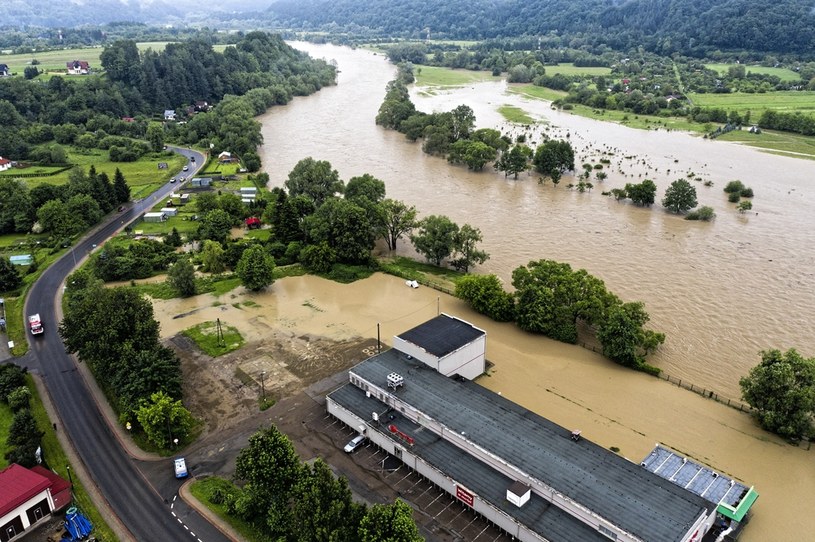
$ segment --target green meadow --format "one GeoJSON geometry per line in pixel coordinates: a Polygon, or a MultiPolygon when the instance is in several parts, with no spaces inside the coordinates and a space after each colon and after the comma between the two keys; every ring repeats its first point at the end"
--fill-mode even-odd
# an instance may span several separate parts
{"type": "Polygon", "coordinates": [[[414,70],[417,86],[461,86],[477,82],[499,80],[501,78],[492,76],[490,72],[484,71],[456,70],[448,68],[428,66],[415,66],[414,70]]]}
{"type": "Polygon", "coordinates": [[[563,63],[556,65],[549,65],[545,66],[545,71],[547,75],[551,75],[560,74],[570,76],[578,75],[579,76],[594,76],[609,75],[611,72],[611,68],[605,67],[578,67],[571,63],[563,63]]]}
{"type": "Polygon", "coordinates": [[[715,107],[742,112],[751,111],[757,120],[755,115],[766,109],[788,112],[797,112],[810,113],[815,112],[815,91],[779,91],[778,92],[758,93],[701,94],[693,93],[688,95],[694,105],[702,107],[715,107]]]}
{"type": "MultiPolygon", "coordinates": [[[[762,74],[776,76],[785,82],[800,81],[800,75],[796,72],[787,68],[782,68],[758,66],[750,66],[745,66],[747,73],[762,74]]],[[[706,64],[705,67],[715,71],[723,75],[727,73],[730,67],[738,66],[738,64],[729,64],[716,63],[712,64],[706,64]]]]}

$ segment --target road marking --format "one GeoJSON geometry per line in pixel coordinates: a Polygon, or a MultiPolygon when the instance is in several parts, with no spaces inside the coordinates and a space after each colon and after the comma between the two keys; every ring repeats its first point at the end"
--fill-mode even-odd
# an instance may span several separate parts
{"type": "Polygon", "coordinates": [[[177,517],[174,511],[171,511],[171,514],[175,517],[177,517]]]}
{"type": "Polygon", "coordinates": [[[190,530],[190,534],[194,537],[195,537],[195,533],[191,531],[190,530]]]}
{"type": "Polygon", "coordinates": [[[173,503],[174,503],[178,496],[178,494],[177,494],[175,495],[174,495],[173,499],[173,503]]]}
{"type": "Polygon", "coordinates": [[[184,525],[181,519],[177,517],[178,518],[176,518],[179,523],[183,525],[184,525]]]}
{"type": "Polygon", "coordinates": [[[189,531],[189,527],[182,523],[182,525],[183,525],[185,529],[189,531]]]}

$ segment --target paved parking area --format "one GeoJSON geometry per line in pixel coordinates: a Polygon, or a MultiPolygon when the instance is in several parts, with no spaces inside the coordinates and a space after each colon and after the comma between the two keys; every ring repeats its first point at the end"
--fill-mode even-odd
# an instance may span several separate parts
{"type": "MultiPolygon", "coordinates": [[[[439,488],[409,468],[400,461],[375,445],[368,443],[351,455],[354,465],[367,473],[375,476],[394,491],[399,497],[413,505],[422,534],[430,540],[446,541],[491,542],[508,542],[514,539],[457,499],[439,488]]],[[[340,448],[359,433],[325,412],[322,416],[313,416],[306,422],[310,430],[320,433],[326,436],[340,448]]]]}

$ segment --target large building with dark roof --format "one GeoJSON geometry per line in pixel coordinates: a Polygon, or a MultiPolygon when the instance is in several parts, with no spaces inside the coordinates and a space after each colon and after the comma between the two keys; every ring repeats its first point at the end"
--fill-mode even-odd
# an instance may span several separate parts
{"type": "Polygon", "coordinates": [[[362,362],[349,371],[349,383],[327,395],[327,410],[377,445],[521,541],[594,542],[613,540],[632,542],[699,542],[713,525],[717,514],[717,504],[581,437],[579,432],[564,428],[476,384],[457,371],[452,378],[438,372],[435,361],[453,352],[467,351],[468,344],[485,340],[484,332],[460,320],[444,315],[394,338],[395,347],[362,362]],[[405,343],[415,347],[404,352],[405,343]],[[434,333],[440,326],[446,333],[434,333]]]}

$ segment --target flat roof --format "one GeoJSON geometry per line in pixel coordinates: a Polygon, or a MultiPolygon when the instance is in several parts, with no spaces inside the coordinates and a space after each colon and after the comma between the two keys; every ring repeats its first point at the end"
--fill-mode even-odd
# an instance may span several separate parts
{"type": "Polygon", "coordinates": [[[445,314],[442,314],[397,336],[422,348],[431,354],[439,358],[446,356],[485,334],[483,330],[479,329],[464,321],[445,314]]]}
{"type": "MultiPolygon", "coordinates": [[[[393,393],[402,400],[453,431],[466,434],[466,438],[625,530],[645,540],[679,541],[703,512],[711,512],[713,508],[706,500],[679,487],[632,462],[584,438],[575,441],[570,438],[573,432],[474,383],[448,378],[392,348],[359,364],[349,371],[385,390],[387,374],[396,372],[404,376],[405,384],[393,393]]],[[[503,494],[511,481],[494,488],[503,494]]],[[[443,463],[444,470],[449,471],[457,466],[443,463]]]]}
{"type": "MultiPolygon", "coordinates": [[[[414,444],[409,450],[455,481],[519,522],[549,540],[576,542],[608,542],[609,538],[540,497],[533,492],[525,505],[519,508],[506,499],[506,490],[515,482],[432,432],[425,430],[394,411],[394,419],[387,419],[387,424],[394,424],[400,430],[414,438],[414,444]]],[[[363,419],[370,420],[372,411],[384,414],[388,407],[373,397],[368,398],[362,390],[351,384],[347,384],[328,395],[331,399],[363,419]]],[[[377,431],[397,443],[408,447],[395,435],[387,430],[385,422],[377,431]]]]}

